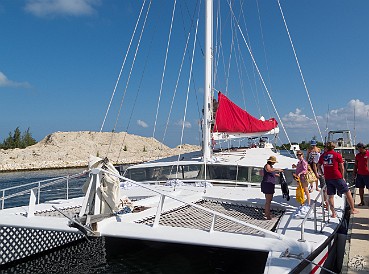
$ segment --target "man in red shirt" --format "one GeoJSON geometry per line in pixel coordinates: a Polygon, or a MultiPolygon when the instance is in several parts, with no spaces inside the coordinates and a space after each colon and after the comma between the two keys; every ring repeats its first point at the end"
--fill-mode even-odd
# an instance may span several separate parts
{"type": "Polygon", "coordinates": [[[356,154],[355,159],[355,164],[353,173],[355,180],[355,187],[359,188],[359,194],[361,201],[358,205],[359,206],[363,206],[365,205],[364,200],[364,191],[365,185],[368,190],[369,188],[369,172],[368,167],[369,151],[364,147],[363,143],[358,143],[356,147],[357,147],[358,151],[360,152],[356,154]]]}
{"type": "Polygon", "coordinates": [[[346,197],[351,209],[350,213],[354,214],[359,212],[354,206],[354,202],[350,191],[344,178],[344,168],[342,155],[339,153],[334,151],[335,146],[333,142],[328,142],[326,146],[327,150],[320,156],[318,164],[318,169],[320,172],[320,174],[323,174],[326,182],[327,188],[327,193],[329,197],[329,201],[330,207],[332,214],[332,218],[337,217],[334,207],[334,196],[337,192],[340,194],[346,194],[346,197]],[[322,165],[324,169],[324,174],[323,172],[322,165]]]}

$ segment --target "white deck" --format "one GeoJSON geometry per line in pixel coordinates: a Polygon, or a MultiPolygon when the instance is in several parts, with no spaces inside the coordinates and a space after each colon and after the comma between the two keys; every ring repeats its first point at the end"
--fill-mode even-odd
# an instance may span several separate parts
{"type": "MultiPolygon", "coordinates": [[[[289,202],[283,199],[281,191],[278,186],[272,204],[272,208],[286,210],[277,225],[276,233],[260,233],[260,235],[241,233],[231,233],[219,231],[217,229],[211,230],[211,223],[208,229],[196,229],[172,225],[149,225],[141,221],[150,218],[154,218],[157,211],[160,195],[148,190],[137,187],[121,190],[121,196],[142,198],[133,203],[137,207],[141,206],[147,208],[141,212],[119,215],[108,218],[98,223],[97,229],[101,236],[148,240],[155,241],[221,247],[269,252],[266,273],[287,273],[301,261],[293,258],[280,258],[281,253],[288,248],[291,253],[296,254],[303,253],[303,257],[307,257],[314,250],[326,241],[329,236],[335,231],[340,222],[340,218],[330,219],[330,223],[322,224],[318,221],[318,232],[314,234],[314,221],[309,217],[305,224],[304,242],[297,241],[301,238],[301,224],[303,219],[295,216],[298,205],[295,200],[294,195],[295,190],[290,189],[291,198],[289,202]]],[[[265,202],[263,193],[256,187],[229,187],[215,186],[206,188],[206,193],[204,187],[182,186],[173,187],[156,185],[151,187],[166,194],[162,214],[166,212],[183,206],[183,202],[194,203],[202,199],[223,201],[235,204],[248,205],[263,207],[265,202]]],[[[53,210],[52,205],[60,209],[72,208],[81,205],[82,198],[68,200],[60,200],[35,206],[35,216],[26,218],[28,207],[5,209],[0,211],[0,226],[12,226],[69,232],[78,230],[68,227],[66,218],[37,216],[37,212],[45,212],[53,210]]],[[[335,205],[338,216],[342,216],[345,201],[339,197],[335,197],[335,205]]],[[[318,220],[322,220],[321,209],[319,206],[318,211],[318,220]]],[[[312,192],[313,200],[319,192],[312,192]]]]}

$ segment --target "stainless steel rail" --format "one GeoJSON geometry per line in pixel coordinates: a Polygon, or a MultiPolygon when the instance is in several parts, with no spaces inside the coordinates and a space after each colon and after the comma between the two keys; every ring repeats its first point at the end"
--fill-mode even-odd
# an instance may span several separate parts
{"type": "Polygon", "coordinates": [[[41,202],[40,201],[40,197],[41,189],[51,186],[59,184],[65,182],[66,186],[66,199],[69,199],[69,194],[70,190],[69,185],[69,181],[76,178],[80,177],[86,174],[89,171],[84,171],[77,174],[57,177],[39,181],[29,183],[11,187],[0,189],[2,196],[0,197],[1,203],[0,211],[5,208],[5,200],[27,194],[33,189],[37,189],[37,203],[41,202]],[[8,195],[5,193],[11,190],[15,190],[17,189],[23,189],[19,191],[8,195]]]}
{"type": "Polygon", "coordinates": [[[319,199],[320,197],[321,199],[322,218],[321,220],[321,229],[320,233],[322,231],[323,223],[327,222],[326,221],[326,217],[324,209],[324,202],[326,202],[328,206],[328,222],[329,220],[329,209],[328,200],[323,198],[325,198],[324,191],[326,189],[326,185],[321,188],[320,192],[314,201],[313,206],[311,206],[303,220],[301,224],[301,238],[298,240],[301,242],[305,242],[304,234],[305,224],[313,209],[314,211],[314,232],[317,233],[318,218],[317,217],[317,203],[319,199]]]}

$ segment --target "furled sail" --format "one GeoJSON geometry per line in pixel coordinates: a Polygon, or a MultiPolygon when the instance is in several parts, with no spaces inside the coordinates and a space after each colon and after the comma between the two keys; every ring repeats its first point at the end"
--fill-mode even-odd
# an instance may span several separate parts
{"type": "Polygon", "coordinates": [[[277,128],[278,123],[273,117],[268,120],[261,120],[254,117],[244,110],[239,107],[230,100],[224,95],[220,91],[218,94],[218,107],[216,111],[215,118],[215,123],[213,128],[213,132],[244,133],[263,133],[268,132],[277,128]]]}

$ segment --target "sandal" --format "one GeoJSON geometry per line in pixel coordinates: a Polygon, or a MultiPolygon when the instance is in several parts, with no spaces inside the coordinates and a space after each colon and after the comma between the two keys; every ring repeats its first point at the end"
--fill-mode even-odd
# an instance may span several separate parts
{"type": "Polygon", "coordinates": [[[357,206],[365,206],[365,203],[364,202],[360,202],[357,206]]]}

